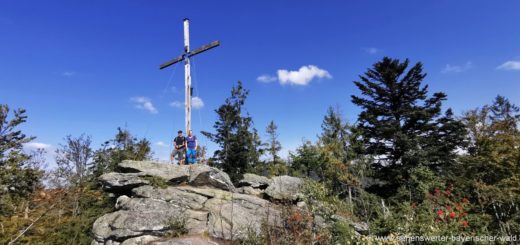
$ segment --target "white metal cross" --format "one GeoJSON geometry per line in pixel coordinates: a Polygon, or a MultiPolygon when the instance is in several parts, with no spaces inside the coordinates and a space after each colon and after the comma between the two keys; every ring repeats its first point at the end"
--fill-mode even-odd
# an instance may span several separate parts
{"type": "Polygon", "coordinates": [[[179,56],[175,58],[160,65],[160,70],[184,60],[185,66],[185,118],[186,134],[191,128],[191,110],[192,94],[193,90],[191,86],[190,63],[190,57],[211,49],[220,45],[220,41],[214,41],[197,49],[190,51],[189,38],[189,19],[185,17],[184,22],[184,52],[179,56]]]}

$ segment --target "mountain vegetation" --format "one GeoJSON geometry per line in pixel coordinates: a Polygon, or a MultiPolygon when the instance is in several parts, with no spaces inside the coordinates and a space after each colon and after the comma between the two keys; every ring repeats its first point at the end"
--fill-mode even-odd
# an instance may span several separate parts
{"type": "MultiPolygon", "coordinates": [[[[309,207],[309,213],[288,210],[284,230],[265,227],[265,234],[241,241],[250,244],[327,244],[364,243],[376,236],[427,236],[446,235],[477,236],[481,235],[502,236],[520,235],[520,108],[501,95],[478,108],[470,108],[462,115],[454,115],[453,111],[442,104],[449,98],[442,92],[430,92],[424,81],[427,77],[422,64],[385,57],[361,74],[354,83],[360,92],[353,95],[345,94],[345,100],[349,100],[361,110],[355,122],[348,122],[339,107],[330,107],[325,112],[317,141],[305,141],[285,159],[279,154],[283,146],[277,138],[284,134],[273,121],[264,126],[267,137],[263,139],[254,127],[253,116],[246,111],[246,104],[249,92],[240,81],[232,87],[230,95],[216,111],[216,119],[212,131],[202,131],[203,135],[218,145],[218,149],[209,157],[208,164],[229,174],[231,181],[237,185],[246,172],[269,177],[288,175],[305,179],[305,202],[309,207]],[[366,225],[366,233],[360,234],[346,224],[338,215],[366,225]],[[316,228],[316,214],[334,225],[322,230],[316,228]]],[[[98,177],[118,169],[118,164],[125,160],[145,160],[153,158],[149,140],[135,137],[127,130],[118,128],[115,136],[94,149],[89,135],[67,136],[55,153],[57,168],[45,169],[44,149],[29,151],[23,146],[36,138],[24,134],[21,129],[28,117],[24,109],[10,110],[9,105],[0,105],[0,244],[90,244],[94,219],[114,210],[115,198],[102,191],[98,177]]]]}

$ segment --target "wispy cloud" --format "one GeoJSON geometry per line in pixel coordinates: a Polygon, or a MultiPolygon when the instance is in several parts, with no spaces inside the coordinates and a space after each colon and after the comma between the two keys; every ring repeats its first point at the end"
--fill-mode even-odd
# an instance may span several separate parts
{"type": "Polygon", "coordinates": [[[299,70],[295,71],[291,71],[283,69],[278,70],[277,73],[279,82],[283,85],[286,84],[298,85],[302,86],[307,85],[315,78],[320,78],[318,79],[325,78],[330,79],[332,77],[329,72],[314,65],[310,65],[306,66],[302,66],[299,70]]]}
{"type": "Polygon", "coordinates": [[[42,149],[46,150],[52,147],[52,145],[44,143],[38,142],[29,142],[24,144],[24,148],[30,149],[31,150],[42,149]]]}
{"type": "Polygon", "coordinates": [[[258,77],[257,76],[257,81],[261,82],[266,83],[277,81],[277,77],[266,74],[262,75],[258,77]]]}
{"type": "Polygon", "coordinates": [[[504,70],[520,70],[520,60],[510,60],[505,62],[499,66],[498,65],[497,69],[504,70]]]}
{"type": "Polygon", "coordinates": [[[378,53],[382,50],[372,47],[370,48],[364,48],[363,50],[367,53],[373,55],[378,53]]]}
{"type": "Polygon", "coordinates": [[[162,141],[159,141],[154,144],[160,147],[168,147],[168,145],[162,141]]]}
{"type": "Polygon", "coordinates": [[[473,65],[471,61],[469,61],[462,65],[453,65],[447,64],[441,71],[441,73],[445,74],[448,73],[458,73],[466,71],[472,68],[473,65]]]}
{"type": "Polygon", "coordinates": [[[169,104],[171,107],[178,108],[182,108],[184,107],[184,103],[179,101],[174,101],[169,104]]]}
{"type": "Polygon", "coordinates": [[[135,104],[135,108],[145,110],[152,114],[157,114],[158,112],[158,111],[154,106],[150,99],[146,97],[138,96],[140,97],[132,97],[131,100],[135,104]]]}
{"type": "MultiPolygon", "coordinates": [[[[199,109],[203,107],[204,107],[204,103],[202,99],[199,97],[195,97],[197,96],[193,97],[192,98],[192,107],[195,109],[199,109]]],[[[178,101],[174,101],[168,104],[171,105],[169,106],[176,108],[184,108],[185,104],[186,103],[178,101]]]]}
{"type": "Polygon", "coordinates": [[[77,74],[75,73],[77,72],[71,71],[65,71],[61,73],[62,76],[67,77],[71,77],[77,74]]]}

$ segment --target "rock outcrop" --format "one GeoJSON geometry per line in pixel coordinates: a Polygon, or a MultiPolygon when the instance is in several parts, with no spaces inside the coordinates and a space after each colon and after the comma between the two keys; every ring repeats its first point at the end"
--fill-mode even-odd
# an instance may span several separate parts
{"type": "Polygon", "coordinates": [[[282,209],[279,203],[285,202],[296,203],[301,197],[300,191],[302,179],[286,176],[276,177],[272,179],[247,173],[239,184],[240,188],[235,188],[227,174],[215,168],[204,165],[192,165],[178,166],[149,161],[124,161],[118,165],[120,171],[102,175],[99,179],[105,190],[118,196],[114,212],[103,215],[96,220],[93,226],[93,238],[92,245],[111,244],[216,244],[210,239],[229,240],[240,240],[246,238],[251,232],[259,234],[263,224],[282,227],[282,209]],[[171,231],[182,230],[188,233],[188,237],[178,238],[169,238],[171,231]],[[166,185],[157,185],[157,179],[166,185]]]}
{"type": "MultiPolygon", "coordinates": [[[[245,174],[236,188],[226,173],[218,169],[204,165],[188,165],[180,166],[150,161],[123,161],[118,166],[118,171],[101,175],[99,180],[104,190],[116,196],[115,211],[99,217],[93,224],[93,240],[91,245],[180,244],[215,244],[228,240],[242,240],[251,235],[259,235],[264,225],[277,229],[284,229],[284,208],[309,209],[302,193],[303,179],[286,176],[269,178],[252,174],[245,174]],[[181,237],[175,237],[180,234],[185,234],[181,237]]],[[[368,230],[366,223],[361,222],[355,223],[342,216],[334,214],[330,219],[350,224],[357,234],[366,234],[368,230]]],[[[332,224],[319,214],[313,214],[313,226],[318,229],[327,229],[332,224]]],[[[311,200],[316,208],[321,204],[311,200]]]]}

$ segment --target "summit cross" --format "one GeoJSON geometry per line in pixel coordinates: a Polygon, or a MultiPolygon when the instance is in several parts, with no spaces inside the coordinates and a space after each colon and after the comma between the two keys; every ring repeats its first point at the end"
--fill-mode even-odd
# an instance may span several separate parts
{"type": "Polygon", "coordinates": [[[216,47],[220,45],[220,43],[218,40],[212,42],[192,51],[190,50],[189,33],[189,19],[185,17],[184,22],[184,52],[179,56],[160,65],[160,69],[163,69],[184,60],[185,68],[185,118],[186,134],[191,128],[191,115],[192,105],[191,107],[193,90],[191,85],[190,64],[190,58],[198,54],[208,50],[216,47]]]}

